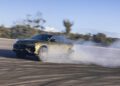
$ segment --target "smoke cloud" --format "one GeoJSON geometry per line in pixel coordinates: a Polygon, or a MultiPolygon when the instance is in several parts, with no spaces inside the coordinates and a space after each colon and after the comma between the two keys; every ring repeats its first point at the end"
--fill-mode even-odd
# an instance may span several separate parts
{"type": "Polygon", "coordinates": [[[63,51],[61,55],[59,55],[57,53],[62,51],[63,50],[59,50],[53,49],[51,53],[45,58],[40,58],[45,62],[60,63],[66,63],[81,64],[94,64],[106,67],[119,67],[120,65],[120,50],[118,46],[120,43],[119,41],[115,43],[109,47],[108,48],[104,47],[92,46],[95,45],[91,42],[88,42],[87,44],[87,42],[82,45],[78,44],[74,44],[73,49],[74,51],[75,52],[68,55],[64,54],[64,53],[63,51]],[[116,47],[117,45],[117,49],[116,47]]]}

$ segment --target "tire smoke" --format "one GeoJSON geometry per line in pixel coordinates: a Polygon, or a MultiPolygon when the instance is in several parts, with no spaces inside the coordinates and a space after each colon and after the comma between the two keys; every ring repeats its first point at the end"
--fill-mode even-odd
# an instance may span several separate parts
{"type": "Polygon", "coordinates": [[[120,42],[117,42],[110,46],[106,48],[107,47],[103,47],[93,46],[93,45],[90,41],[90,45],[89,46],[86,42],[87,45],[74,44],[73,48],[74,52],[75,53],[72,53],[68,55],[67,55],[62,52],[62,54],[60,55],[54,54],[60,52],[63,50],[59,50],[53,49],[52,53],[47,56],[46,58],[42,58],[43,61],[45,62],[60,63],[66,63],[81,64],[93,64],[102,66],[107,67],[119,67],[120,65],[120,49],[115,47],[116,43],[119,44],[120,44],[120,42]]]}

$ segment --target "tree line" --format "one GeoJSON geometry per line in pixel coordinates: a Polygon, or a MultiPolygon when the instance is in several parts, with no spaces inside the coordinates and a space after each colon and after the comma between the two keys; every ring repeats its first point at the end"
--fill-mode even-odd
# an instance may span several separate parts
{"type": "MultiPolygon", "coordinates": [[[[36,16],[38,17],[33,18],[32,19],[30,15],[23,21],[21,22],[23,23],[18,23],[10,27],[6,27],[3,25],[0,26],[0,37],[5,38],[27,38],[32,36],[36,34],[44,33],[45,32],[44,30],[44,26],[43,26],[46,21],[42,18],[41,19],[41,15],[36,16]]],[[[77,40],[82,39],[86,41],[93,41],[93,42],[107,46],[111,44],[117,40],[117,38],[107,37],[107,35],[103,33],[91,34],[92,33],[85,34],[81,34],[73,33],[71,32],[73,24],[73,22],[72,22],[67,19],[68,20],[63,20],[63,25],[65,28],[65,32],[55,32],[57,33],[53,32],[55,33],[52,32],[52,34],[61,34],[65,35],[71,39],[73,40],[77,40]]],[[[49,33],[51,32],[46,32],[49,33]]]]}

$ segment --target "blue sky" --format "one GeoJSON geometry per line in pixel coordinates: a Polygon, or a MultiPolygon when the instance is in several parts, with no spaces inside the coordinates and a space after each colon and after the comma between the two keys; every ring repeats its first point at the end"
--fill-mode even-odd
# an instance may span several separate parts
{"type": "Polygon", "coordinates": [[[68,19],[73,22],[74,22],[73,30],[71,31],[79,33],[84,33],[93,32],[91,33],[98,32],[103,32],[112,34],[115,33],[114,35],[119,34],[120,32],[120,0],[0,0],[0,24],[8,25],[12,25],[15,21],[21,20],[25,18],[27,14],[35,15],[37,12],[41,12],[43,17],[47,22],[46,22],[45,26],[49,26],[54,27],[61,31],[64,31],[64,28],[62,22],[64,19],[68,19]]]}

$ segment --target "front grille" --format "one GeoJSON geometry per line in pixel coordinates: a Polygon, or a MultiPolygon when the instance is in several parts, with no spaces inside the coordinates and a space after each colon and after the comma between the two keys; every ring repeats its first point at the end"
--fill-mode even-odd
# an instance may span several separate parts
{"type": "Polygon", "coordinates": [[[15,44],[14,47],[14,49],[20,50],[24,50],[30,53],[34,53],[35,49],[36,48],[32,45],[28,45],[20,44],[15,44]]]}

